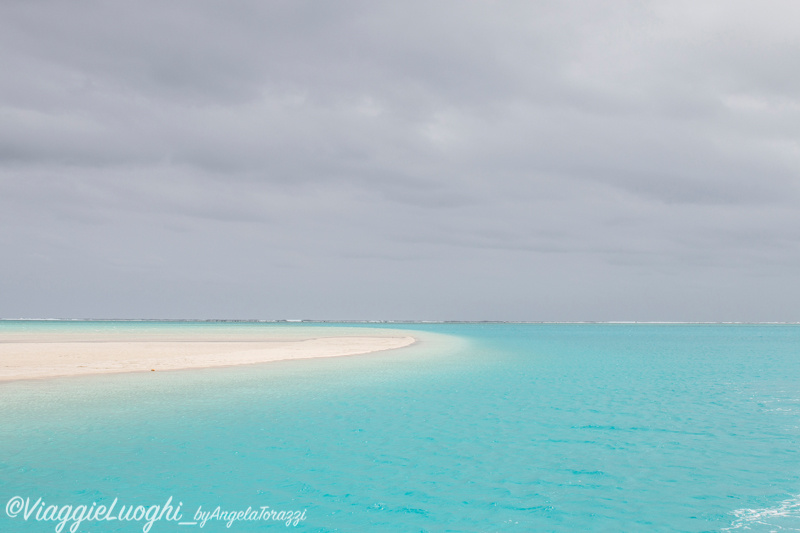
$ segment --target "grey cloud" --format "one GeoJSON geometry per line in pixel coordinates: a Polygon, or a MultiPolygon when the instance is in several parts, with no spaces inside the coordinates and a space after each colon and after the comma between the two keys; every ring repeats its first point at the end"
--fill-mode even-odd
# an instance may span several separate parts
{"type": "Polygon", "coordinates": [[[74,2],[7,2],[0,8],[0,244],[14,260],[0,270],[1,316],[38,315],[377,318],[529,319],[800,320],[800,288],[792,278],[800,257],[798,122],[800,76],[791,68],[800,52],[794,4],[614,2],[572,5],[561,2],[441,3],[182,2],[170,3],[74,2]]]}

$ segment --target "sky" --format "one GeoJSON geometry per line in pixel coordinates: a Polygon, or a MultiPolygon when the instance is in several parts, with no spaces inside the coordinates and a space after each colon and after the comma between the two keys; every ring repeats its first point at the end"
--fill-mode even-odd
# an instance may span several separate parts
{"type": "Polygon", "coordinates": [[[0,8],[0,317],[390,320],[656,321],[800,321],[800,7],[796,1],[404,2],[209,1],[65,2],[11,0],[0,8]]]}

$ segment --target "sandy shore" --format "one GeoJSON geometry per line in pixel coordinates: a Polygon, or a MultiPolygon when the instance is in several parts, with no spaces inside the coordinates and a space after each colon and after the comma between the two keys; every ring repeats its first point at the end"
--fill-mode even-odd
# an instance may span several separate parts
{"type": "Polygon", "coordinates": [[[343,336],[298,340],[237,340],[225,339],[213,341],[172,340],[168,341],[95,339],[90,340],[49,338],[44,343],[33,339],[14,339],[0,340],[0,381],[107,373],[173,370],[262,363],[283,360],[357,355],[404,347],[416,342],[412,336],[343,336]]]}

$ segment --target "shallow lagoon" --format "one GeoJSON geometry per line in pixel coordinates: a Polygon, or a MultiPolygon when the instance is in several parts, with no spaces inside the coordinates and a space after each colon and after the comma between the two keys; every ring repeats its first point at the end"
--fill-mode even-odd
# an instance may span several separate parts
{"type": "MultiPolygon", "coordinates": [[[[663,530],[692,531],[800,529],[800,325],[453,324],[240,324],[132,323],[27,323],[25,327],[96,328],[198,328],[232,328],[243,333],[262,328],[307,334],[309,328],[343,332],[375,327],[415,331],[423,342],[410,348],[380,354],[201,370],[66,378],[0,384],[3,423],[0,432],[0,494],[4,508],[13,496],[41,498],[49,505],[122,505],[163,506],[170,496],[182,504],[182,521],[192,521],[197,510],[244,511],[248,508],[306,512],[305,519],[289,529],[309,531],[494,531],[663,530]]],[[[279,521],[216,521],[208,521],[203,530],[252,531],[288,528],[279,521]]],[[[0,531],[53,531],[56,525],[1,514],[0,531]]],[[[86,522],[79,531],[142,531],[143,522],[86,522]]],[[[164,520],[153,523],[151,531],[195,530],[164,520]]]]}

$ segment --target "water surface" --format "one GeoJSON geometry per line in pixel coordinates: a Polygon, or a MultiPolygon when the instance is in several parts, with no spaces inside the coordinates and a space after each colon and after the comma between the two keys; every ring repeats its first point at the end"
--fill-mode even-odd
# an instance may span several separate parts
{"type": "MultiPolygon", "coordinates": [[[[270,331],[301,336],[314,330],[356,334],[367,328],[412,330],[423,342],[411,348],[379,354],[202,370],[64,378],[0,384],[0,504],[17,495],[59,504],[163,504],[170,496],[183,503],[184,518],[189,519],[198,508],[306,510],[305,520],[288,528],[306,531],[643,531],[800,530],[800,327],[792,325],[434,324],[284,324],[0,322],[0,334],[42,328],[89,331],[107,328],[167,331],[189,328],[201,335],[216,327],[248,334],[270,331]]],[[[240,522],[230,525],[209,521],[203,531],[255,531],[287,529],[281,522],[240,522]]],[[[52,531],[55,524],[14,519],[0,515],[0,531],[52,531]]],[[[85,523],[79,531],[142,531],[142,523],[85,523]]],[[[156,521],[151,531],[194,531],[200,528],[156,521]]]]}

